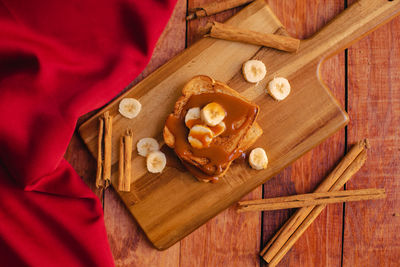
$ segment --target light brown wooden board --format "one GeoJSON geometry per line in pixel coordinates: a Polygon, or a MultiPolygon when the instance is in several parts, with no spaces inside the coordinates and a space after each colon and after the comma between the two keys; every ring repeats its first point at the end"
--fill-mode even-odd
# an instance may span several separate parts
{"type": "MultiPolygon", "coordinates": [[[[134,131],[136,141],[143,137],[151,136],[158,137],[161,141],[161,131],[166,117],[170,113],[184,83],[195,75],[204,74],[227,83],[246,97],[256,102],[261,108],[259,122],[264,130],[264,134],[255,145],[266,148],[270,161],[269,169],[262,171],[255,171],[244,165],[234,165],[218,184],[206,184],[200,183],[190,175],[171,168],[165,169],[162,175],[149,174],[145,168],[145,159],[136,155],[132,163],[134,172],[134,185],[139,191],[140,202],[134,205],[129,193],[119,193],[122,199],[150,240],[159,249],[165,249],[181,239],[244,195],[262,183],[346,124],[347,117],[327,88],[319,82],[318,67],[322,59],[346,46],[395,15],[399,4],[385,1],[365,1],[347,10],[321,31],[313,37],[302,42],[298,53],[290,54],[256,46],[219,40],[203,39],[170,61],[97,114],[80,127],[80,134],[92,153],[96,153],[98,116],[107,109],[115,116],[113,128],[113,147],[117,148],[119,136],[130,126],[134,131]],[[246,83],[240,73],[241,63],[251,58],[261,59],[269,67],[267,77],[257,85],[246,83]],[[292,85],[292,93],[285,101],[275,102],[263,92],[266,84],[271,78],[277,75],[287,77],[292,85]],[[120,99],[127,96],[139,99],[143,106],[142,112],[133,120],[122,118],[117,111],[120,99]]],[[[228,24],[264,32],[283,32],[283,27],[263,1],[258,0],[229,20],[228,24]]],[[[117,172],[118,150],[113,150],[113,182],[116,183],[117,172]]]]}

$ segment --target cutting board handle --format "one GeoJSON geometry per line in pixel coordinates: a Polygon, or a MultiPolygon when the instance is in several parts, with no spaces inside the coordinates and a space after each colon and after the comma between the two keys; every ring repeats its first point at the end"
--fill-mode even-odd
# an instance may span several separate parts
{"type": "Polygon", "coordinates": [[[309,39],[303,41],[301,45],[300,49],[313,54],[315,59],[319,60],[333,55],[348,47],[353,43],[360,39],[381,25],[389,21],[396,16],[400,14],[400,0],[359,0],[350,6],[324,27],[324,28],[309,39]]]}

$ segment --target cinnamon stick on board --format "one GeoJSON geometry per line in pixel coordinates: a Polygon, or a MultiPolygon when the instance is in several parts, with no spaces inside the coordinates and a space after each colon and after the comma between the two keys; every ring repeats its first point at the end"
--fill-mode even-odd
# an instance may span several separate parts
{"type": "Polygon", "coordinates": [[[98,147],[97,167],[96,180],[96,188],[105,187],[109,187],[111,180],[111,157],[112,149],[111,145],[112,131],[112,116],[110,116],[108,110],[99,119],[98,147]]]}
{"type": "MultiPolygon", "coordinates": [[[[280,230],[275,234],[273,238],[269,241],[260,254],[269,264],[269,266],[275,266],[283,257],[312,222],[322,211],[327,205],[318,205],[314,206],[304,207],[296,211],[280,230]]],[[[367,139],[359,141],[355,144],[336,167],[318,187],[315,191],[316,192],[338,191],[362,166],[365,162],[367,156],[366,149],[370,147],[367,139]]]]}
{"type": "Polygon", "coordinates": [[[211,37],[225,40],[241,42],[274,48],[280,50],[290,52],[296,52],[298,49],[300,44],[300,40],[292,37],[275,34],[270,34],[257,32],[245,29],[237,28],[229,25],[216,22],[212,22],[210,32],[207,36],[211,37]]]}
{"type": "Polygon", "coordinates": [[[99,123],[98,142],[98,150],[97,165],[96,182],[96,186],[97,188],[102,187],[104,186],[103,173],[103,148],[102,150],[103,145],[103,141],[104,135],[103,137],[104,125],[104,119],[105,118],[101,117],[99,119],[99,123]]]}
{"type": "Polygon", "coordinates": [[[195,8],[193,8],[189,9],[190,14],[185,18],[188,20],[195,19],[195,18],[208,16],[227,10],[246,4],[251,2],[255,0],[224,0],[226,1],[216,2],[215,1],[208,3],[204,4],[195,8]]]}
{"type": "Polygon", "coordinates": [[[133,137],[133,133],[131,129],[128,129],[125,135],[120,137],[120,148],[119,169],[119,173],[118,190],[124,192],[130,192],[132,199],[132,203],[136,203],[140,200],[135,192],[135,188],[131,188],[132,174],[131,163],[132,165],[132,153],[133,137]]]}
{"type": "Polygon", "coordinates": [[[105,184],[105,188],[107,188],[111,183],[111,171],[112,149],[112,115],[111,117],[108,111],[104,113],[104,156],[103,177],[105,184]]]}
{"type": "Polygon", "coordinates": [[[118,190],[120,191],[124,191],[125,187],[125,173],[124,171],[125,153],[124,136],[121,136],[120,139],[120,143],[119,166],[119,171],[118,190]]]}
{"type": "Polygon", "coordinates": [[[118,190],[120,191],[124,191],[129,192],[130,190],[131,179],[132,173],[131,174],[132,154],[132,143],[133,135],[132,130],[128,129],[125,135],[121,136],[120,143],[120,149],[119,170],[119,174],[120,172],[119,179],[118,190]]]}
{"type": "Polygon", "coordinates": [[[345,202],[379,199],[386,198],[385,189],[377,189],[348,190],[344,191],[326,192],[303,194],[281,197],[265,199],[251,200],[239,202],[237,212],[259,211],[274,210],[295,208],[325,204],[329,204],[345,202]]]}
{"type": "Polygon", "coordinates": [[[132,172],[131,174],[132,154],[132,143],[133,135],[132,130],[128,129],[125,136],[125,140],[124,145],[125,145],[124,150],[125,154],[124,157],[125,179],[124,188],[126,191],[130,191],[130,187],[132,172]]]}

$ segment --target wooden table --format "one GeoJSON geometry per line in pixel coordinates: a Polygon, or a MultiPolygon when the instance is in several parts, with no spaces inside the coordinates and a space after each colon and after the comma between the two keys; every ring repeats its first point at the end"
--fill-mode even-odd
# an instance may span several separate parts
{"type": "MultiPolygon", "coordinates": [[[[275,177],[249,194],[243,199],[255,199],[311,192],[340,159],[350,145],[359,139],[368,137],[373,148],[369,150],[367,163],[346,186],[346,189],[385,188],[388,196],[386,200],[357,202],[331,205],[323,212],[280,263],[281,266],[399,266],[400,260],[400,16],[340,54],[329,59],[323,64],[322,76],[350,117],[349,125],[318,146],[275,177]]],[[[111,249],[117,266],[265,266],[264,262],[258,255],[260,249],[295,210],[289,210],[237,214],[233,208],[226,210],[190,235],[167,250],[161,252],[153,249],[112,188],[102,193],[94,187],[96,164],[76,132],[64,156],[99,197],[104,207],[105,222],[111,249]]],[[[302,1],[288,0],[284,1],[275,0],[267,2],[293,37],[308,38],[344,9],[351,1],[312,0],[302,1]]],[[[186,22],[184,19],[188,8],[211,0],[178,0],[175,10],[157,45],[149,65],[133,83],[138,82],[168,60],[201,37],[197,30],[199,26],[205,25],[207,18],[186,22]]],[[[208,18],[223,22],[241,8],[237,8],[208,18]]],[[[78,121],[79,125],[92,114],[87,114],[78,121]]]]}

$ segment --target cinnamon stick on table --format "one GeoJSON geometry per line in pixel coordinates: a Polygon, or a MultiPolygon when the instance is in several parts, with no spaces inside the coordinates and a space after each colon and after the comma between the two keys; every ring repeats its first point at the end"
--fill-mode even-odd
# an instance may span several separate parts
{"type": "Polygon", "coordinates": [[[356,201],[376,199],[381,199],[386,197],[385,190],[383,189],[363,189],[359,190],[352,190],[328,192],[322,192],[296,195],[266,199],[251,200],[239,202],[237,212],[259,211],[274,210],[295,208],[325,204],[331,204],[336,203],[356,201]]]}
{"type": "Polygon", "coordinates": [[[99,119],[99,123],[98,146],[97,170],[96,179],[96,187],[108,187],[111,182],[111,164],[112,148],[111,144],[112,138],[112,117],[107,110],[99,119]]]}
{"type": "MultiPolygon", "coordinates": [[[[267,244],[260,254],[269,264],[269,266],[276,266],[283,257],[290,249],[302,234],[327,205],[318,205],[316,206],[311,206],[298,209],[284,225],[267,244]]],[[[360,141],[354,145],[332,172],[328,176],[318,187],[314,192],[328,192],[337,191],[362,167],[366,160],[367,155],[366,150],[370,146],[366,139],[360,141]]]]}
{"type": "Polygon", "coordinates": [[[224,0],[226,1],[216,2],[215,1],[208,3],[204,4],[195,8],[193,8],[189,9],[190,14],[185,18],[188,20],[194,19],[200,17],[210,16],[217,13],[234,8],[251,2],[255,0],[224,0]]]}
{"type": "Polygon", "coordinates": [[[275,34],[262,33],[245,29],[237,28],[229,25],[216,22],[212,22],[210,32],[207,36],[215,38],[252,44],[268,47],[274,48],[280,50],[290,52],[296,52],[299,48],[300,40],[292,37],[275,34]]]}

